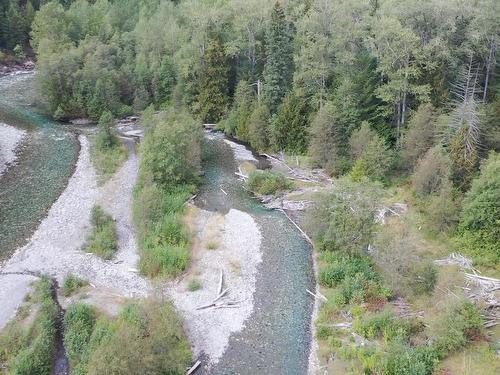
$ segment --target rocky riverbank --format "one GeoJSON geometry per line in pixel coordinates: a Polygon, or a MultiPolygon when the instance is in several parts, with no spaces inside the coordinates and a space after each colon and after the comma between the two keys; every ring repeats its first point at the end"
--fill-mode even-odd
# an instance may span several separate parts
{"type": "Polygon", "coordinates": [[[18,129],[12,126],[2,123],[0,123],[0,176],[4,173],[7,168],[15,163],[16,159],[16,150],[22,143],[27,134],[26,131],[18,129]]]}

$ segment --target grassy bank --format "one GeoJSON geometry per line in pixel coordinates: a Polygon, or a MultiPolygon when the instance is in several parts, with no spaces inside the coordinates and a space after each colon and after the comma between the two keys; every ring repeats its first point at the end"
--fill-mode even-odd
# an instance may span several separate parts
{"type": "Polygon", "coordinates": [[[90,235],[87,239],[83,250],[87,252],[93,253],[107,260],[112,259],[118,248],[118,239],[116,229],[116,225],[112,217],[108,214],[99,206],[95,206],[92,208],[91,219],[92,231],[90,235]]]}
{"type": "Polygon", "coordinates": [[[141,160],[139,181],[134,196],[134,218],[139,239],[140,253],[140,271],[150,277],[161,276],[174,277],[185,270],[189,263],[190,234],[181,219],[185,208],[185,203],[195,191],[201,168],[201,126],[184,112],[163,112],[154,116],[147,112],[142,121],[147,129],[140,151],[141,160]]]}
{"type": "MultiPolygon", "coordinates": [[[[494,359],[496,331],[487,333],[483,326],[481,305],[476,305],[467,298],[463,273],[457,266],[438,267],[432,264],[433,260],[447,257],[453,247],[452,237],[444,233],[436,237],[424,224],[429,220],[426,212],[418,209],[418,203],[406,185],[385,189],[367,180],[355,183],[346,177],[335,181],[333,191],[323,196],[308,217],[308,229],[313,234],[318,252],[319,273],[318,278],[322,293],[329,299],[321,308],[316,324],[320,360],[330,373],[402,374],[427,375],[458,368],[457,359],[470,360],[474,357],[474,373],[494,373],[500,368],[498,359],[494,359]],[[386,218],[384,225],[375,221],[377,208],[403,201],[412,202],[407,212],[386,218]]],[[[470,373],[464,368],[456,374],[470,373]]]]}
{"type": "Polygon", "coordinates": [[[96,146],[95,145],[96,140],[92,139],[91,159],[96,170],[97,171],[99,183],[103,183],[111,177],[127,159],[127,152],[124,146],[119,142],[111,147],[102,149],[96,146]]]}
{"type": "Polygon", "coordinates": [[[66,313],[64,322],[65,328],[64,341],[72,373],[76,375],[93,374],[184,374],[191,362],[190,347],[174,308],[170,303],[163,303],[156,301],[144,301],[144,303],[132,303],[125,306],[117,318],[111,319],[101,315],[91,306],[81,303],[71,304],[66,313]]]}
{"type": "Polygon", "coordinates": [[[8,374],[43,375],[51,375],[55,345],[56,330],[55,325],[58,313],[58,307],[52,296],[51,283],[49,279],[42,279],[34,284],[33,291],[28,297],[26,303],[20,308],[15,319],[6,326],[0,334],[0,369],[8,374]]]}
{"type": "Polygon", "coordinates": [[[282,174],[278,173],[274,173],[270,171],[255,170],[250,172],[247,184],[248,188],[254,193],[258,195],[272,195],[292,190],[295,185],[282,174]]]}
{"type": "Polygon", "coordinates": [[[92,139],[92,143],[91,158],[97,171],[100,183],[103,183],[114,174],[127,158],[127,152],[124,146],[112,131],[114,120],[112,115],[109,111],[105,111],[101,116],[98,123],[98,132],[92,139]]]}

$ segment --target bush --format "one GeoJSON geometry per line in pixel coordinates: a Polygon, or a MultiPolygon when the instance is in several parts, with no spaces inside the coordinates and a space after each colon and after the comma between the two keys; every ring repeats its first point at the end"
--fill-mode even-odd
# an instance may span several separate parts
{"type": "Polygon", "coordinates": [[[321,255],[321,260],[327,264],[320,270],[319,281],[322,286],[335,287],[347,277],[353,277],[361,273],[367,280],[378,280],[378,277],[376,273],[373,269],[373,264],[369,257],[363,256],[343,254],[339,252],[323,252],[321,255]]]}
{"type": "Polygon", "coordinates": [[[404,136],[403,145],[403,155],[404,161],[408,169],[412,170],[417,161],[423,156],[428,149],[432,147],[435,139],[436,127],[436,112],[434,107],[430,104],[421,104],[408,123],[408,130],[404,136]]]}
{"type": "Polygon", "coordinates": [[[202,286],[199,280],[195,279],[191,279],[188,285],[188,290],[192,292],[198,290],[202,288],[202,286]]]}
{"type": "Polygon", "coordinates": [[[141,272],[151,277],[163,275],[168,276],[176,276],[181,272],[185,270],[189,262],[189,256],[190,234],[182,222],[182,215],[184,204],[191,194],[190,188],[185,186],[179,186],[163,192],[156,184],[150,182],[139,186],[134,203],[134,218],[138,232],[141,256],[139,265],[141,272]]]}
{"type": "Polygon", "coordinates": [[[392,163],[392,154],[386,142],[375,132],[369,128],[369,124],[364,122],[359,130],[354,131],[350,139],[351,153],[355,161],[352,173],[353,180],[360,181],[362,177],[368,177],[377,180],[382,180],[391,167],[392,163]]]}
{"type": "Polygon", "coordinates": [[[4,363],[12,374],[25,375],[47,375],[51,374],[53,361],[53,356],[55,349],[55,338],[56,332],[55,325],[58,314],[58,308],[52,297],[52,288],[50,280],[43,278],[34,285],[31,302],[38,304],[38,310],[32,323],[27,327],[20,322],[14,321],[8,324],[0,334],[0,361],[4,363]]]}
{"type": "Polygon", "coordinates": [[[95,374],[164,374],[184,374],[191,361],[190,346],[183,331],[181,323],[171,303],[150,302],[143,305],[134,305],[125,308],[116,321],[108,325],[104,324],[97,324],[89,343],[89,351],[86,356],[88,358],[80,373],[95,374]]]}
{"type": "Polygon", "coordinates": [[[91,338],[96,319],[96,314],[91,306],[81,303],[77,303],[70,306],[66,312],[64,320],[65,333],[64,334],[64,344],[70,365],[73,369],[80,362],[91,338]]]}
{"type": "Polygon", "coordinates": [[[450,160],[444,149],[440,146],[435,146],[427,151],[423,157],[418,163],[413,178],[413,182],[415,190],[422,197],[431,194],[439,193],[441,189],[449,179],[451,171],[450,166],[450,160]]]}
{"type": "Polygon", "coordinates": [[[249,178],[247,184],[248,188],[253,192],[260,195],[265,195],[276,194],[276,193],[293,189],[293,183],[284,176],[285,175],[275,173],[268,171],[255,170],[250,173],[249,178]]]}
{"type": "Polygon", "coordinates": [[[361,335],[369,339],[379,338],[383,338],[386,343],[394,342],[405,342],[409,339],[412,328],[409,322],[396,316],[391,310],[387,309],[382,312],[363,317],[362,319],[355,319],[353,326],[354,330],[361,335]]]}
{"type": "Polygon", "coordinates": [[[500,154],[496,153],[491,153],[489,157],[482,166],[480,176],[473,181],[470,191],[467,194],[463,204],[463,210],[460,218],[458,242],[459,246],[464,253],[472,255],[477,262],[483,264],[497,264],[500,260],[500,215],[500,154]]]}
{"type": "Polygon", "coordinates": [[[384,367],[384,374],[389,375],[432,375],[437,364],[438,364],[439,358],[437,351],[434,348],[425,346],[413,348],[406,345],[396,345],[391,348],[384,367]]]}
{"type": "Polygon", "coordinates": [[[178,113],[173,111],[160,113],[155,120],[155,126],[147,132],[142,144],[141,173],[146,176],[151,176],[152,181],[158,184],[160,188],[167,189],[174,188],[179,185],[189,185],[198,183],[201,167],[201,141],[202,137],[201,126],[189,115],[183,112],[178,113]]]}
{"type": "Polygon", "coordinates": [[[380,189],[378,185],[365,180],[358,183],[353,181],[349,178],[344,178],[337,181],[331,193],[324,195],[309,213],[307,221],[307,226],[322,250],[339,251],[352,254],[360,254],[365,251],[372,237],[375,221],[375,215],[380,197],[380,189]]]}
{"type": "Polygon", "coordinates": [[[483,320],[480,312],[476,306],[471,302],[467,300],[461,300],[446,304],[446,311],[430,326],[429,331],[434,346],[438,351],[442,359],[450,353],[463,347],[470,341],[482,336],[484,331],[483,324],[483,320]]]}
{"type": "Polygon", "coordinates": [[[409,285],[413,292],[417,295],[428,294],[432,293],[437,282],[438,271],[436,266],[433,263],[427,262],[426,263],[414,265],[414,266],[410,268],[409,277],[409,285]]]}
{"type": "Polygon", "coordinates": [[[68,275],[64,280],[62,288],[62,294],[66,297],[68,297],[75,293],[77,290],[89,284],[88,283],[87,281],[72,275],[68,275]]]}
{"type": "Polygon", "coordinates": [[[114,255],[118,247],[115,223],[112,217],[104,212],[102,208],[94,205],[91,216],[92,232],[88,238],[84,248],[84,250],[95,254],[107,260],[111,259],[114,255]]]}

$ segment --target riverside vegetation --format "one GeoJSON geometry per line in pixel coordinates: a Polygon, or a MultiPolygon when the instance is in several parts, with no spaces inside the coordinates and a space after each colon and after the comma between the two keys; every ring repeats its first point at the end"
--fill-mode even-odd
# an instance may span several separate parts
{"type": "MultiPolygon", "coordinates": [[[[498,373],[498,328],[484,329],[482,304],[471,302],[463,290],[463,273],[455,266],[436,267],[433,262],[455,250],[473,259],[475,266],[490,276],[499,277],[500,238],[500,83],[496,56],[500,38],[499,1],[479,0],[473,2],[434,0],[425,1],[241,0],[183,0],[45,1],[32,18],[30,5],[36,10],[40,4],[12,0],[1,2],[0,11],[8,21],[0,32],[0,48],[22,52],[31,45],[38,56],[38,83],[55,118],[89,117],[98,120],[142,111],[146,134],[141,149],[140,179],[135,194],[134,213],[141,249],[140,271],[150,276],[177,276],[189,263],[189,235],[180,221],[185,201],[195,192],[200,166],[200,122],[215,123],[225,132],[251,144],[256,150],[295,156],[312,168],[323,168],[335,179],[332,190],[319,199],[305,220],[317,248],[320,268],[318,280],[329,301],[323,305],[317,324],[321,361],[334,373],[431,374],[435,371],[465,373],[456,363],[469,361],[473,374],[498,373]],[[409,212],[388,219],[384,226],[374,220],[378,207],[404,201],[409,212]],[[332,325],[349,318],[352,330],[343,331],[332,325]],[[16,33],[4,31],[16,24],[23,25],[16,33]]],[[[255,191],[264,194],[286,189],[284,179],[257,171],[252,178],[255,191]]]]}

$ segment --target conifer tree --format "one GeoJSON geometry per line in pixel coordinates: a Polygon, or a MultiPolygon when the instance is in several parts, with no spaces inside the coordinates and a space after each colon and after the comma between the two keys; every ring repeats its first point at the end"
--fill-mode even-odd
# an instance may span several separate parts
{"type": "Polygon", "coordinates": [[[264,90],[269,107],[272,113],[275,112],[292,83],[294,67],[293,56],[293,39],[292,26],[287,22],[284,10],[280,2],[277,1],[272,12],[270,25],[266,33],[266,63],[264,69],[264,82],[265,80],[264,90]]]}
{"type": "Polygon", "coordinates": [[[200,88],[198,98],[198,102],[200,114],[203,121],[211,123],[218,122],[222,117],[227,109],[228,101],[228,89],[229,71],[227,58],[225,54],[224,47],[220,36],[212,31],[209,36],[209,44],[204,57],[204,62],[202,68],[200,88]]]}
{"type": "Polygon", "coordinates": [[[273,148],[277,150],[301,154],[306,152],[308,143],[307,138],[307,131],[309,109],[304,98],[293,92],[287,94],[272,121],[272,132],[273,148]]]}

